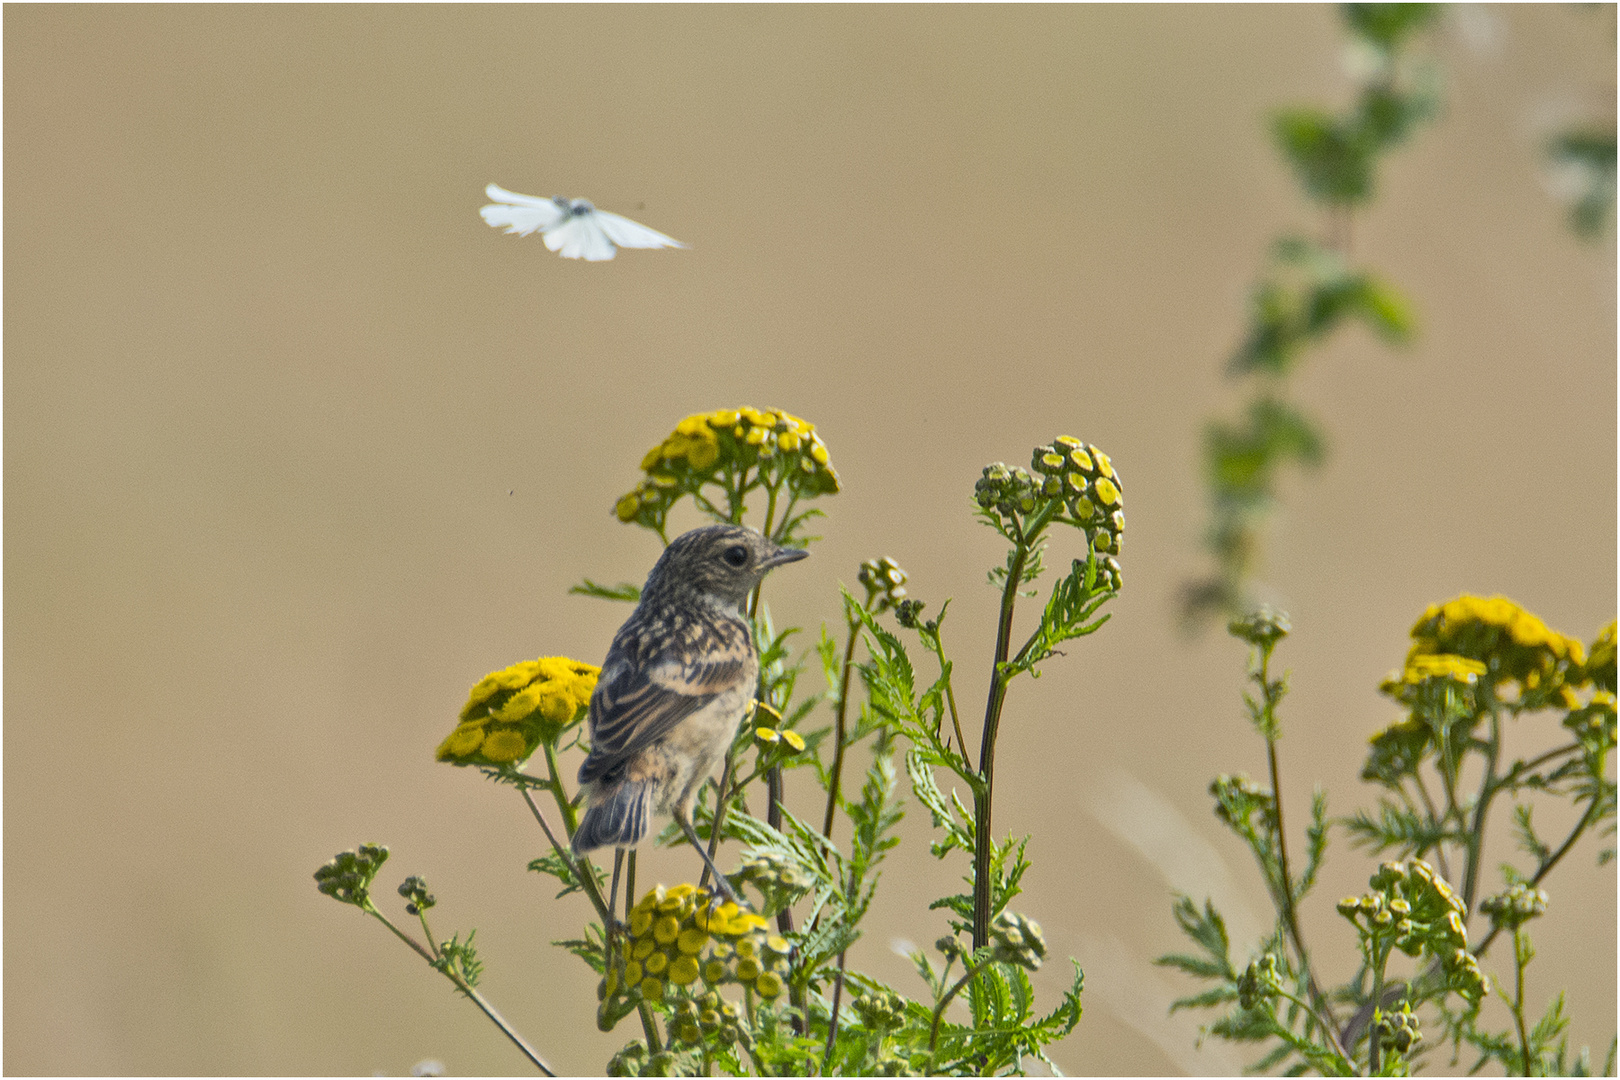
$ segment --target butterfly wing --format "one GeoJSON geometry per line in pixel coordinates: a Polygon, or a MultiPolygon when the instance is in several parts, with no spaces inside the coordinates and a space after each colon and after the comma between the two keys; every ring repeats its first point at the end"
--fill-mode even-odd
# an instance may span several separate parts
{"type": "Polygon", "coordinates": [[[603,668],[590,705],[591,752],[580,769],[579,781],[586,784],[607,774],[724,693],[740,690],[752,695],[752,643],[745,628],[729,621],[704,626],[701,647],[693,648],[693,641],[673,642],[662,655],[637,656],[634,647],[616,642],[603,668]]]}
{"type": "Polygon", "coordinates": [[[611,241],[619,247],[632,248],[685,248],[684,244],[666,235],[620,215],[599,210],[594,213],[602,230],[611,241]]]}
{"type": "Polygon", "coordinates": [[[565,212],[555,201],[511,192],[491,183],[486,188],[486,197],[496,201],[481,208],[480,215],[491,227],[504,227],[507,234],[528,235],[538,230],[544,231],[557,225],[566,216],[565,212]]]}
{"type": "Polygon", "coordinates": [[[548,248],[566,258],[582,258],[588,261],[601,261],[613,259],[616,249],[598,222],[599,212],[589,211],[583,214],[569,215],[565,221],[545,230],[544,241],[548,248]]]}

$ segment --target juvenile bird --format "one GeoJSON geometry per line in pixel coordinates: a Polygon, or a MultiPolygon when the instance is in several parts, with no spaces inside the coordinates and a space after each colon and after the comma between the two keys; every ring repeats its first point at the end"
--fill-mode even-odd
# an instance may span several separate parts
{"type": "Polygon", "coordinates": [[[670,543],[647,578],[637,608],[615,635],[588,708],[591,749],[577,776],[589,803],[571,844],[576,855],[609,846],[621,849],[636,846],[645,836],[653,814],[671,814],[727,894],[731,891],[694,832],[690,818],[698,791],[723,760],[754,699],[760,664],[743,604],[770,568],[807,557],[806,550],[779,546],[752,529],[717,524],[687,532],[670,543]]]}

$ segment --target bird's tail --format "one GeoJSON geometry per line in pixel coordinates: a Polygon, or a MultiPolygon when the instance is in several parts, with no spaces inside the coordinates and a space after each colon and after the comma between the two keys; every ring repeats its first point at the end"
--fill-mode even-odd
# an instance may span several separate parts
{"type": "Polygon", "coordinates": [[[572,840],[572,849],[576,855],[605,847],[633,847],[643,839],[647,830],[653,784],[647,780],[638,781],[625,779],[615,784],[595,786],[590,794],[588,808],[572,840]]]}

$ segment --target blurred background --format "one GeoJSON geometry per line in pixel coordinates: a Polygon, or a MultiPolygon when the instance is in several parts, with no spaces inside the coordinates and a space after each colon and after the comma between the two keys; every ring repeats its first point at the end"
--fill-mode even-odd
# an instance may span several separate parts
{"type": "MultiPolygon", "coordinates": [[[[1181,945],[1170,915],[1172,888],[1218,898],[1242,938],[1269,909],[1253,865],[1210,815],[1206,784],[1216,772],[1264,773],[1264,749],[1240,710],[1245,648],[1219,633],[1188,641],[1175,628],[1177,588],[1204,568],[1200,431],[1241,401],[1222,374],[1272,237],[1319,226],[1266,135],[1269,111],[1290,104],[1342,105],[1351,89],[1336,12],[1328,7],[7,7],[5,25],[5,1071],[12,1073],[394,1073],[433,1057],[454,1074],[527,1072],[524,1062],[475,1009],[374,922],[317,894],[309,874],[335,851],[372,840],[394,849],[379,888],[422,873],[438,895],[436,931],[479,929],[487,994],[561,1071],[595,1073],[632,1031],[595,1032],[594,976],[549,941],[576,934],[588,908],[524,869],[545,843],[513,794],[432,758],[471,685],[489,670],[546,653],[599,661],[627,607],[566,594],[580,578],[641,581],[658,541],[610,516],[643,453],[689,412],[749,403],[815,421],[843,478],[810,561],[774,577],[767,594],[779,622],[819,627],[864,558],[892,555],[933,610],[948,596],[961,693],[981,694],[993,638],[995,537],[972,521],[967,498],[981,467],[1067,432],[1110,451],[1127,483],[1126,587],[1109,626],[1012,692],[1002,730],[997,831],[1034,832],[1023,910],[1042,921],[1057,959],[1036,978],[1046,1008],[1058,999],[1072,954],[1086,968],[1085,1019],[1053,1057],[1069,1073],[1228,1072],[1244,1061],[1165,1008],[1192,985],[1148,961],[1181,945]],[[488,181],[523,192],[587,197],[691,245],[586,265],[485,227],[476,214],[488,181]]],[[[1575,240],[1549,188],[1542,146],[1559,121],[1614,110],[1613,12],[1536,6],[1449,11],[1431,42],[1444,78],[1445,114],[1390,158],[1355,249],[1411,298],[1421,329],[1404,353],[1350,330],[1310,360],[1295,393],[1331,434],[1332,458],[1316,478],[1289,482],[1262,573],[1296,627],[1278,657],[1294,673],[1281,746],[1285,798],[1300,823],[1313,785],[1326,785],[1336,814],[1373,801],[1356,779],[1368,736],[1396,716],[1376,690],[1427,603],[1501,591],[1584,642],[1616,613],[1615,246],[1575,240]]],[[[1528,988],[1535,1011],[1567,987],[1575,1042],[1603,1054],[1615,1029],[1615,874],[1588,838],[1556,872],[1528,988]]],[[[945,923],[925,902],[955,888],[963,865],[932,860],[915,807],[852,965],[921,993],[893,940],[933,941],[945,923]]],[[[1352,936],[1331,903],[1364,887],[1373,859],[1339,840],[1303,920],[1318,956],[1350,961],[1352,936]]],[[[689,858],[661,852],[643,877],[690,878],[689,858]]],[[[814,805],[802,773],[789,805],[814,805]]]]}

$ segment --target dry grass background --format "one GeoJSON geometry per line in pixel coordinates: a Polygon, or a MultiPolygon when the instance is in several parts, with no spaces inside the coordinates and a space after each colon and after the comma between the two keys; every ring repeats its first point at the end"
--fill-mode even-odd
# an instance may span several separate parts
{"type": "MultiPolygon", "coordinates": [[[[1025,908],[1087,969],[1086,1017],[1055,1058],[1070,1073],[1223,1071],[1240,1061],[1162,1013],[1179,984],[1147,959],[1176,945],[1167,881],[1264,910],[1253,869],[1208,815],[1208,777],[1264,764],[1238,706],[1243,649],[1221,636],[1185,643],[1172,630],[1174,590],[1199,564],[1198,429],[1235,402],[1219,374],[1268,238],[1314,220],[1264,139],[1267,109],[1346,95],[1335,13],[1322,7],[16,7],[5,9],[5,1071],[16,1073],[400,1073],[430,1055],[458,1074],[524,1071],[518,1054],[383,930],[316,894],[309,873],[332,852],[366,839],[394,846],[388,878],[424,873],[440,898],[439,928],[479,927],[490,997],[564,1070],[595,1072],[610,1054],[583,966],[547,943],[576,930],[584,909],[523,870],[542,842],[513,796],[430,759],[470,684],[489,669],[546,652],[597,660],[625,609],[564,593],[581,576],[640,580],[657,542],[607,515],[645,449],[688,411],[745,403],[782,406],[818,422],[845,480],[811,561],[778,575],[769,594],[779,619],[817,626],[862,558],[894,555],[932,605],[954,595],[950,634],[967,698],[984,677],[995,595],[981,582],[998,549],[966,507],[979,467],[1066,432],[1110,450],[1128,483],[1127,588],[1107,629],[1013,693],[1004,727],[998,829],[1036,833],[1025,908]],[[580,265],[487,229],[475,214],[488,180],[521,191],[589,196],[692,245],[580,265]]],[[[1365,738],[1393,715],[1375,691],[1423,606],[1465,590],[1506,593],[1583,640],[1615,614],[1615,251],[1572,240],[1537,171],[1540,133],[1614,81],[1611,13],[1540,7],[1473,11],[1474,45],[1452,25],[1438,38],[1447,115],[1391,160],[1357,250],[1407,290],[1423,322],[1420,342],[1400,356],[1353,332],[1311,361],[1299,394],[1331,429],[1335,453],[1319,479],[1291,487],[1266,568],[1297,628],[1280,657],[1296,674],[1281,754],[1296,822],[1318,781],[1348,813],[1365,738]]],[[[1587,842],[1556,876],[1529,988],[1537,1002],[1569,986],[1577,1040],[1607,1046],[1615,1017],[1615,877],[1587,842]]],[[[914,818],[853,962],[915,990],[889,940],[931,941],[942,925],[922,904],[953,886],[961,866],[933,862],[914,818]]],[[[1305,925],[1317,952],[1347,960],[1350,938],[1331,901],[1365,884],[1367,858],[1339,845],[1305,925]]],[[[667,853],[651,860],[668,881],[691,869],[667,853]]],[[[1037,984],[1056,996],[1061,960],[1037,984]]]]}

